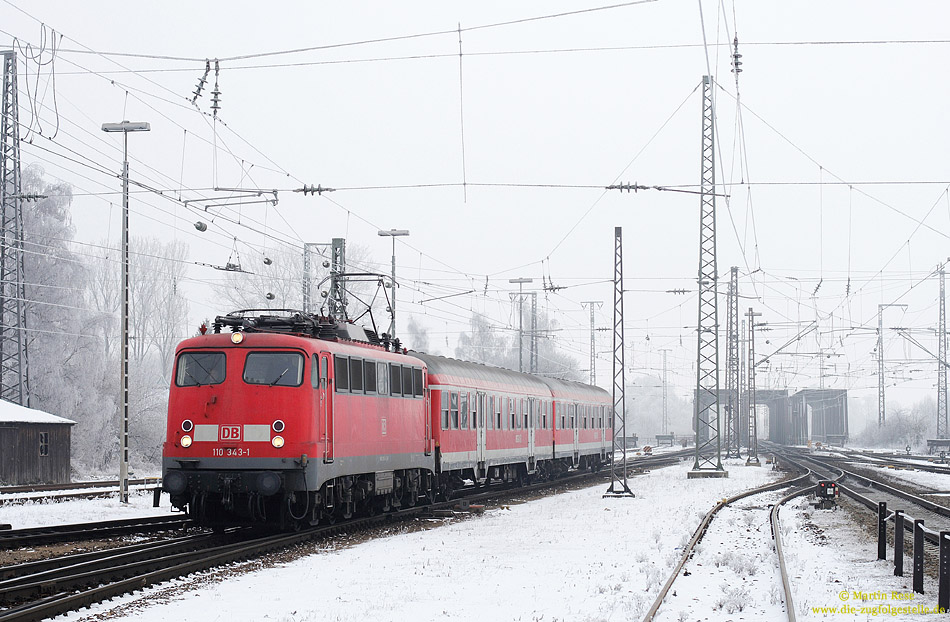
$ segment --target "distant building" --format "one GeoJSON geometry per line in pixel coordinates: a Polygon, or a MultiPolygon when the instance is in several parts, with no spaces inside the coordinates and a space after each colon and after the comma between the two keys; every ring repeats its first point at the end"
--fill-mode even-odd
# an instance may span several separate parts
{"type": "Polygon", "coordinates": [[[76,422],[37,410],[23,407],[6,401],[0,401],[0,485],[51,484],[68,483],[70,479],[70,460],[71,428],[76,422]]]}

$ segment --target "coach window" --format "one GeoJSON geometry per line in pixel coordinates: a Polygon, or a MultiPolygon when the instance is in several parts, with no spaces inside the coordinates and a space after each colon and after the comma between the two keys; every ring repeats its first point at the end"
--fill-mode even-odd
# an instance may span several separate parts
{"type": "Polygon", "coordinates": [[[555,409],[559,412],[560,416],[560,424],[559,429],[566,429],[566,407],[563,403],[559,403],[555,402],[555,409]]]}
{"type": "Polygon", "coordinates": [[[409,367],[402,367],[402,385],[403,395],[407,397],[413,397],[413,378],[412,369],[409,367]]]}
{"type": "Polygon", "coordinates": [[[294,352],[252,352],[247,355],[244,370],[243,378],[246,383],[274,386],[296,387],[302,385],[304,366],[304,359],[302,354],[294,352]]]}
{"type": "Polygon", "coordinates": [[[449,392],[444,390],[441,393],[441,428],[445,430],[449,429],[449,392]]]}
{"type": "Polygon", "coordinates": [[[452,391],[450,397],[450,420],[452,429],[456,430],[459,429],[459,393],[452,391]]]}
{"type": "Polygon", "coordinates": [[[576,429],[576,405],[572,404],[568,406],[569,410],[570,428],[572,429],[576,429]]]}
{"type": "Polygon", "coordinates": [[[522,421],[523,425],[519,426],[519,428],[528,429],[529,427],[529,412],[527,407],[528,403],[525,399],[521,399],[522,421]]]}
{"type": "Polygon", "coordinates": [[[495,416],[497,429],[502,429],[503,425],[502,423],[503,415],[504,398],[498,397],[496,404],[495,416]]]}
{"type": "Polygon", "coordinates": [[[351,358],[349,368],[350,366],[350,388],[351,392],[362,392],[363,388],[363,361],[359,359],[351,358]]]}
{"type": "Polygon", "coordinates": [[[338,392],[343,392],[348,391],[349,386],[348,379],[348,358],[337,356],[334,358],[335,380],[335,390],[338,392]]]}
{"type": "Polygon", "coordinates": [[[488,396],[487,421],[487,429],[494,429],[495,417],[494,413],[495,411],[495,396],[488,396]]]}
{"type": "Polygon", "coordinates": [[[365,360],[363,367],[364,381],[363,386],[366,393],[375,393],[377,389],[376,364],[374,361],[365,360]]]}
{"type": "Polygon", "coordinates": [[[402,395],[402,380],[401,369],[398,364],[390,363],[389,368],[391,395],[396,396],[402,395]]]}
{"type": "Polygon", "coordinates": [[[413,384],[413,395],[416,397],[422,397],[424,394],[423,369],[419,368],[412,368],[413,384]]]}
{"type": "Polygon", "coordinates": [[[463,392],[460,397],[460,429],[464,430],[468,430],[469,412],[469,393],[463,392]]]}

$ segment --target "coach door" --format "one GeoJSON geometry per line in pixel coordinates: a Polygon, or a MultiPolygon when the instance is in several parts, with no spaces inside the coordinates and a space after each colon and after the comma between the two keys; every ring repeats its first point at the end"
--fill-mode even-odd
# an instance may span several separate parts
{"type": "Polygon", "coordinates": [[[484,393],[479,392],[477,395],[477,412],[476,417],[473,417],[476,427],[476,460],[478,464],[478,472],[475,477],[483,477],[485,469],[486,439],[486,397],[484,393]]]}
{"type": "Polygon", "coordinates": [[[528,445],[528,471],[535,471],[535,436],[538,418],[539,419],[537,410],[538,404],[536,398],[529,398],[528,402],[529,406],[528,445]]]}
{"type": "Polygon", "coordinates": [[[573,404],[569,406],[571,415],[571,424],[573,436],[573,452],[575,465],[579,462],[579,432],[580,412],[578,404],[573,404]]]}
{"type": "Polygon", "coordinates": [[[332,463],[334,454],[333,447],[334,430],[333,401],[335,393],[335,388],[329,381],[329,371],[331,367],[331,354],[326,352],[321,352],[319,368],[320,380],[318,417],[320,418],[321,432],[321,441],[323,445],[323,458],[325,463],[332,463]]]}

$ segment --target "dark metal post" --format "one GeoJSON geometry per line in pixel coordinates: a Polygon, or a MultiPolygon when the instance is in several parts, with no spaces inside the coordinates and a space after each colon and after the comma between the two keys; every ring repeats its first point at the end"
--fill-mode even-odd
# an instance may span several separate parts
{"type": "Polygon", "coordinates": [[[886,560],[886,527],[887,507],[886,502],[879,502],[878,513],[878,560],[886,560]]]}
{"type": "Polygon", "coordinates": [[[914,521],[913,568],[913,591],[922,594],[924,593],[923,582],[924,560],[924,553],[923,549],[924,543],[924,531],[923,533],[924,520],[918,519],[914,521]]]}
{"type": "Polygon", "coordinates": [[[938,606],[944,610],[950,609],[950,539],[950,531],[941,531],[939,535],[939,555],[938,578],[938,606]]]}
{"type": "Polygon", "coordinates": [[[904,554],[903,550],[904,538],[904,516],[902,510],[896,510],[894,519],[895,525],[894,540],[895,538],[894,553],[894,576],[903,576],[903,560],[904,554]]]}

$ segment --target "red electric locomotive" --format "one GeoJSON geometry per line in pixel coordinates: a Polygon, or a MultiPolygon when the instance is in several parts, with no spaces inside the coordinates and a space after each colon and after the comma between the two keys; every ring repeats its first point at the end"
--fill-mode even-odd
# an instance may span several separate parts
{"type": "Polygon", "coordinates": [[[601,389],[426,354],[398,352],[398,345],[380,340],[373,331],[303,313],[250,310],[217,317],[212,332],[183,341],[177,349],[163,457],[163,490],[171,495],[172,505],[207,525],[270,524],[293,528],[428,502],[462,487],[467,479],[478,485],[493,480],[517,482],[560,474],[572,466],[595,467],[607,461],[612,436],[608,394],[601,389]]]}

